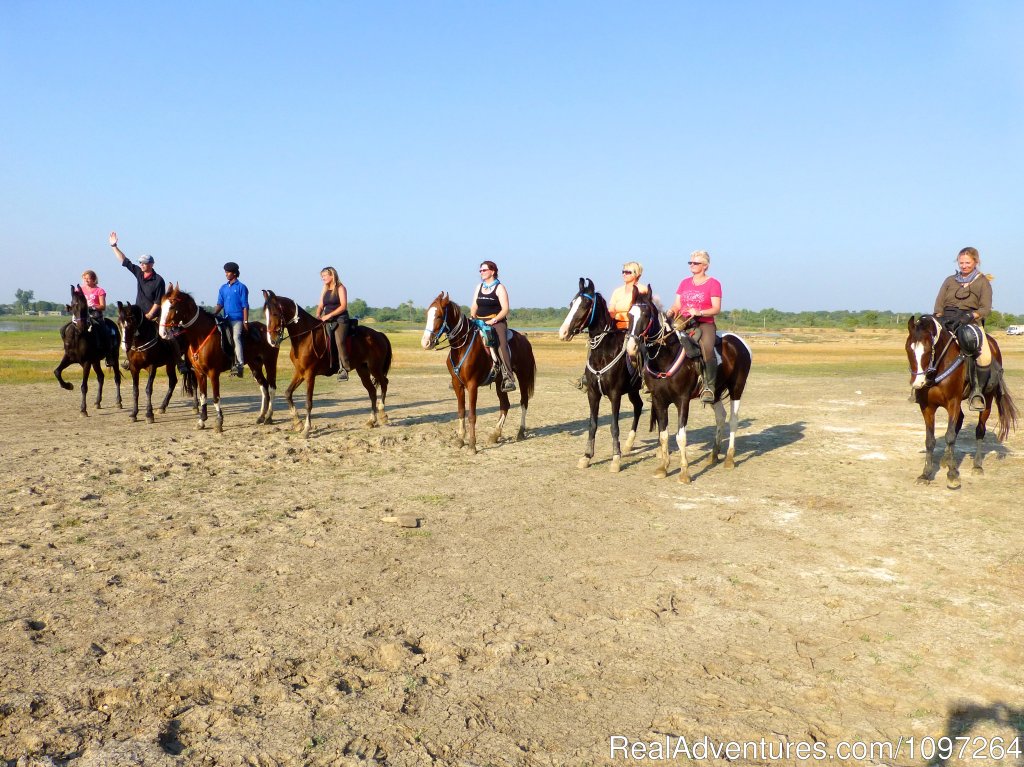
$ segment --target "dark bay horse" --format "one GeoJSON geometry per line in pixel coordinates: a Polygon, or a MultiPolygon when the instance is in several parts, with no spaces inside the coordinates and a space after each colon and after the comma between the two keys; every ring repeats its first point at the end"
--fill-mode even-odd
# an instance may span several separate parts
{"type": "Polygon", "coordinates": [[[625,347],[628,331],[618,329],[608,311],[606,302],[602,295],[596,292],[593,281],[580,277],[579,289],[570,302],[568,312],[559,329],[559,338],[566,342],[585,329],[588,334],[588,350],[585,377],[590,410],[588,439],[584,456],[578,462],[579,468],[588,468],[595,452],[595,442],[602,396],[608,397],[611,409],[612,460],[609,471],[616,472],[620,470],[619,416],[621,399],[624,393],[633,405],[634,414],[624,453],[628,455],[632,450],[644,403],[639,393],[641,382],[639,367],[628,365],[625,347]]]}
{"type": "MultiPolygon", "coordinates": [[[[442,292],[428,307],[421,344],[424,349],[448,348],[447,365],[458,402],[458,436],[461,447],[467,444],[471,453],[476,453],[476,412],[479,386],[490,384],[494,362],[476,324],[461,313],[459,306],[450,300],[447,293],[442,292]],[[466,416],[466,396],[468,392],[469,398],[469,422],[467,431],[466,416]],[[448,347],[438,347],[438,342],[447,335],[448,347]]],[[[528,406],[535,387],[536,365],[531,344],[525,336],[513,330],[508,344],[520,394],[521,422],[515,440],[524,439],[528,406]]],[[[510,407],[508,394],[496,386],[501,415],[489,438],[491,444],[498,442],[510,407]]]]}
{"type": "MultiPolygon", "coordinates": [[[[936,410],[941,407],[946,410],[948,418],[945,440],[946,447],[939,465],[947,467],[947,488],[956,489],[962,485],[954,453],[954,445],[964,420],[961,402],[971,394],[957,338],[932,315],[922,315],[917,319],[912,315],[908,322],[908,336],[905,346],[911,372],[912,396],[920,407],[926,428],[926,460],[924,470],[917,480],[920,485],[931,482],[937,470],[934,459],[936,410]]],[[[997,405],[999,416],[998,440],[1002,442],[1017,425],[1018,411],[1001,375],[993,376],[988,392],[984,392],[985,409],[980,412],[975,432],[976,444],[973,463],[973,473],[982,475],[982,445],[993,402],[997,405]]],[[[995,339],[986,333],[995,366],[1002,363],[1001,352],[995,339]]]]}
{"type": "MultiPolygon", "coordinates": [[[[223,346],[214,315],[198,306],[190,294],[181,291],[176,284],[171,286],[161,301],[160,337],[169,341],[173,333],[179,333],[187,340],[189,360],[196,373],[199,395],[199,414],[198,429],[204,429],[207,418],[207,384],[212,385],[214,405],[217,412],[215,431],[221,432],[223,427],[223,414],[220,402],[220,375],[230,369],[232,362],[231,354],[223,346]]],[[[251,321],[244,337],[246,362],[261,389],[261,404],[257,424],[271,424],[276,383],[278,350],[267,342],[265,325],[251,321]]]]}
{"type": "MultiPolygon", "coordinates": [[[[146,388],[147,405],[145,419],[150,424],[155,422],[152,401],[153,384],[158,367],[165,367],[168,380],[168,389],[158,409],[159,414],[165,413],[177,382],[176,364],[178,360],[177,348],[170,342],[160,338],[158,323],[145,317],[139,306],[117,301],[118,323],[122,336],[122,345],[133,382],[133,406],[129,416],[132,422],[137,421],[139,406],[139,375],[145,369],[148,373],[146,388]]],[[[182,378],[183,393],[193,398],[193,412],[198,413],[197,383],[194,370],[190,369],[182,378]]]]}
{"type": "Polygon", "coordinates": [[[53,372],[63,390],[71,390],[73,385],[63,379],[62,372],[72,364],[81,364],[83,371],[81,386],[81,414],[88,417],[86,402],[90,369],[95,371],[98,387],[95,403],[97,409],[101,408],[104,375],[101,364],[105,359],[112,368],[116,387],[116,403],[119,408],[123,407],[121,393],[121,375],[117,360],[120,343],[120,335],[115,326],[116,338],[104,338],[99,334],[108,332],[108,321],[104,320],[103,326],[90,329],[87,299],[79,286],[71,286],[71,303],[65,306],[72,319],[60,329],[64,350],[63,358],[53,372]]]}
{"type": "MultiPolygon", "coordinates": [[[[654,476],[662,479],[667,475],[670,459],[668,420],[669,406],[674,404],[678,410],[677,441],[681,455],[680,482],[689,483],[690,479],[686,447],[686,431],[690,401],[700,395],[701,358],[687,355],[688,349],[652,300],[653,293],[648,285],[648,294],[642,295],[634,289],[633,306],[630,311],[630,326],[627,351],[633,359],[638,359],[639,343],[646,343],[648,359],[644,367],[644,375],[652,397],[652,429],[656,421],[659,431],[659,465],[654,476]]],[[[730,421],[729,442],[725,460],[726,468],[734,468],[735,442],[741,398],[751,369],[752,355],[750,348],[739,336],[727,332],[720,335],[716,342],[716,350],[721,356],[716,385],[714,408],[716,420],[716,432],[708,466],[717,464],[724,438],[725,424],[725,406],[720,399],[728,393],[730,401],[730,421]]]]}
{"type": "MultiPolygon", "coordinates": [[[[292,299],[275,295],[273,291],[263,290],[268,342],[275,347],[280,345],[286,330],[291,342],[290,357],[295,369],[294,375],[284,394],[296,428],[302,427],[304,435],[308,437],[310,432],[313,395],[316,377],[334,375],[340,370],[337,354],[331,354],[333,334],[329,333],[326,324],[301,308],[292,299]],[[306,384],[306,416],[304,421],[299,418],[293,399],[293,392],[303,380],[306,384]]],[[[371,416],[366,425],[372,428],[388,422],[385,406],[389,380],[388,375],[392,361],[392,349],[390,341],[385,334],[360,324],[348,333],[345,344],[349,360],[370,397],[371,416]]]]}

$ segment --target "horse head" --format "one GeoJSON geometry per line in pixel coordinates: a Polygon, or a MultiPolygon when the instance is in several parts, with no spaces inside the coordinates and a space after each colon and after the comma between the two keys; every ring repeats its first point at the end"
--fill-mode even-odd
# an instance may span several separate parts
{"type": "Polygon", "coordinates": [[[450,332],[462,318],[457,305],[452,303],[447,292],[442,291],[431,303],[426,312],[426,321],[421,341],[422,349],[430,350],[436,347],[439,340],[446,333],[450,332]]]}
{"type": "Polygon", "coordinates": [[[185,328],[189,327],[199,316],[199,309],[191,295],[181,290],[177,283],[172,283],[161,301],[160,323],[159,332],[161,338],[168,340],[173,336],[172,328],[178,327],[185,328]]]}
{"type": "Polygon", "coordinates": [[[579,289],[570,302],[568,312],[559,329],[559,338],[564,341],[569,341],[576,335],[590,326],[594,319],[597,307],[597,295],[594,283],[588,278],[579,277],[579,289]]]}
{"type": "Polygon", "coordinates": [[[942,331],[941,326],[933,316],[928,314],[923,314],[917,319],[912,314],[908,320],[908,335],[905,347],[911,373],[911,386],[915,391],[924,388],[928,383],[927,375],[930,369],[934,374],[936,348],[942,331]]]}
{"type": "Polygon", "coordinates": [[[293,321],[293,317],[297,318],[298,310],[297,304],[289,298],[278,296],[271,290],[262,290],[265,300],[264,309],[267,328],[267,341],[273,347],[278,347],[282,341],[288,324],[293,321]]]}
{"type": "Polygon", "coordinates": [[[133,304],[125,304],[118,300],[116,304],[118,312],[118,317],[117,322],[122,334],[125,349],[129,349],[135,344],[135,337],[142,322],[142,315],[141,308],[133,304]]]}
{"type": "Polygon", "coordinates": [[[80,286],[70,285],[71,293],[71,303],[64,306],[71,316],[71,321],[75,326],[84,328],[87,322],[88,314],[88,304],[85,295],[80,286]]]}
{"type": "Polygon", "coordinates": [[[641,293],[635,284],[633,288],[632,304],[628,313],[629,319],[628,334],[626,344],[626,351],[631,359],[636,360],[639,350],[639,343],[648,343],[651,338],[661,335],[663,326],[661,313],[653,298],[654,294],[650,284],[648,284],[646,293],[641,293]]]}

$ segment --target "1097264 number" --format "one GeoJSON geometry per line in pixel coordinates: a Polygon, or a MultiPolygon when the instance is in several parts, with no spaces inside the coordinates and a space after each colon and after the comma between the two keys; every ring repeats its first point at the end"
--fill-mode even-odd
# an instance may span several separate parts
{"type": "Polygon", "coordinates": [[[918,738],[910,737],[905,739],[911,759],[920,758],[928,761],[949,759],[972,760],[988,759],[1001,760],[1007,758],[1020,759],[1024,750],[1020,736],[1007,739],[1000,736],[989,737],[978,735],[976,736],[944,736],[936,738],[929,736],[918,738]]]}

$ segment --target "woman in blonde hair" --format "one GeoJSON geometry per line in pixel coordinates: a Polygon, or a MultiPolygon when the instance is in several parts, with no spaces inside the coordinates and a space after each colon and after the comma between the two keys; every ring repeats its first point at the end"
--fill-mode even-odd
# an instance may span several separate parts
{"type": "Polygon", "coordinates": [[[666,313],[668,317],[696,318],[699,335],[697,339],[702,351],[704,367],[703,376],[703,386],[699,397],[703,403],[712,403],[715,399],[718,366],[714,348],[717,329],[714,317],[721,312],[722,288],[718,280],[707,274],[710,263],[710,255],[703,250],[691,253],[688,263],[692,275],[681,282],[676,292],[676,298],[670,310],[666,313]]]}
{"type": "Polygon", "coordinates": [[[992,290],[990,282],[991,277],[980,272],[980,254],[976,248],[966,247],[959,252],[957,259],[957,271],[944,280],[936,297],[934,312],[951,331],[955,333],[967,363],[967,372],[971,385],[971,392],[968,405],[970,410],[982,412],[985,408],[984,390],[989,383],[992,357],[984,328],[984,322],[992,310],[992,290]]]}
{"type": "Polygon", "coordinates": [[[335,322],[334,335],[338,349],[339,361],[338,381],[346,381],[349,377],[350,364],[345,347],[345,341],[348,328],[349,315],[347,309],[347,290],[340,280],[337,270],[331,266],[323,268],[320,272],[323,284],[323,288],[316,312],[316,316],[323,322],[335,322]]]}

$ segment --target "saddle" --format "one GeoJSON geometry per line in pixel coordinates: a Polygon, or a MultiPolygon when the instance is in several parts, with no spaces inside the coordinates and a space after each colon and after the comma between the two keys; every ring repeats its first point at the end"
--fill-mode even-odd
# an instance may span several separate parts
{"type": "MultiPolygon", "coordinates": [[[[338,318],[333,318],[324,323],[328,339],[331,357],[331,374],[335,373],[340,367],[339,352],[336,339],[335,332],[339,322],[338,318]]],[[[351,355],[352,351],[353,333],[359,326],[359,318],[349,316],[347,320],[345,339],[346,352],[351,355]]]]}
{"type": "Polygon", "coordinates": [[[232,366],[237,365],[238,358],[234,342],[234,338],[230,321],[225,317],[219,315],[215,317],[216,325],[220,335],[221,347],[225,354],[229,356],[232,366]]]}
{"type": "MultiPolygon", "coordinates": [[[[685,356],[690,359],[703,359],[701,347],[697,340],[694,337],[697,332],[703,332],[698,325],[691,328],[677,331],[677,335],[684,349],[685,356]]],[[[715,355],[721,364],[723,336],[717,333],[714,343],[715,355]]]]}

